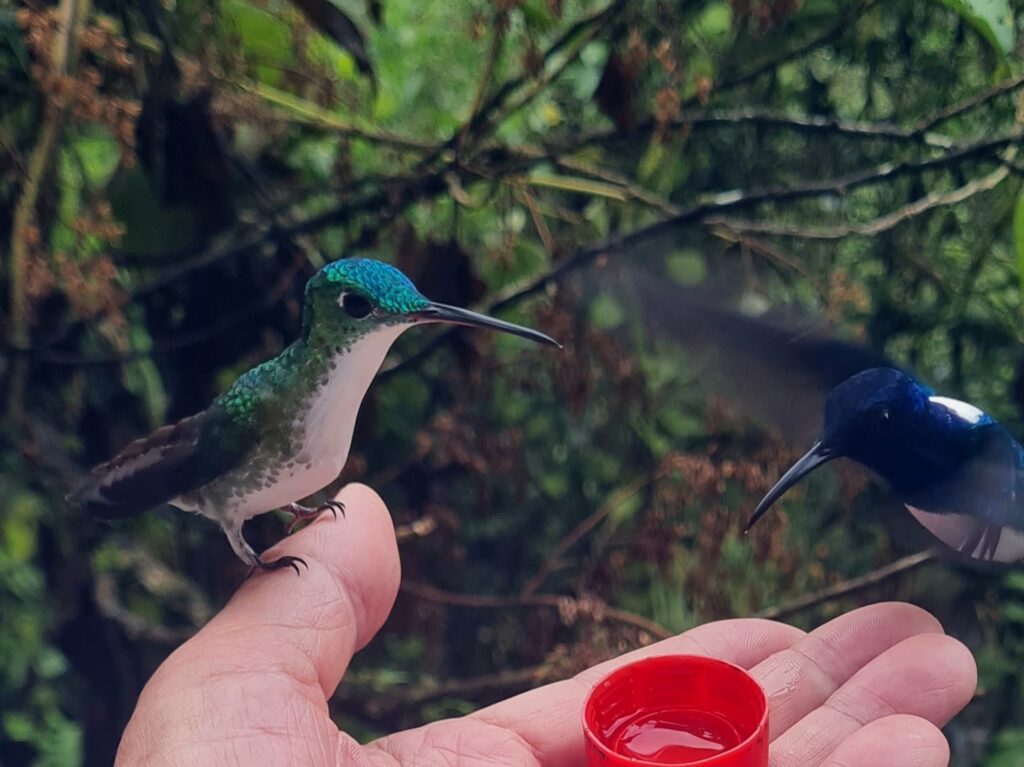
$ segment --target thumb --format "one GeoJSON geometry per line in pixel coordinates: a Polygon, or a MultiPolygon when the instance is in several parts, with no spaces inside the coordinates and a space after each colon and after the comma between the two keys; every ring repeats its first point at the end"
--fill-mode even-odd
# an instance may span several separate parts
{"type": "Polygon", "coordinates": [[[246,706],[246,702],[302,699],[327,719],[326,699],[334,692],[354,653],[365,646],[386,620],[396,597],[401,576],[393,522],[382,500],[365,485],[348,485],[337,497],[346,507],[346,515],[334,521],[329,513],[265,553],[268,560],[282,555],[301,556],[308,564],[297,577],[292,569],[256,573],[247,580],[223,610],[161,665],[144,689],[122,742],[118,761],[131,753],[153,753],[155,736],[171,747],[177,736],[193,743],[207,735],[222,739],[280,726],[275,704],[246,706]],[[173,733],[180,724],[187,732],[173,733]]]}

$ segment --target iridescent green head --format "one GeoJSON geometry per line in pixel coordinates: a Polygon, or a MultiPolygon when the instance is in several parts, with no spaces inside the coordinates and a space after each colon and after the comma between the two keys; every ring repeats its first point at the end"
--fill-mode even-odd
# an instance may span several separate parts
{"type": "Polygon", "coordinates": [[[347,258],[327,264],[310,279],[306,286],[303,325],[303,337],[330,343],[359,338],[385,328],[407,327],[420,322],[442,322],[495,329],[554,346],[559,345],[547,336],[536,331],[459,308],[433,302],[424,297],[404,274],[389,264],[366,258],[347,258]]]}

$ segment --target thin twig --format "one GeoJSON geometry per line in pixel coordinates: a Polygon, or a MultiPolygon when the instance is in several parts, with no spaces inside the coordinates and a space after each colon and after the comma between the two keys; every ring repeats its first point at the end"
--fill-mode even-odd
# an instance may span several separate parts
{"type": "Polygon", "coordinates": [[[437,529],[437,522],[436,518],[428,514],[410,523],[396,527],[395,531],[396,539],[399,543],[414,539],[427,537],[437,529]]]}
{"type": "Polygon", "coordinates": [[[976,94],[972,95],[957,103],[940,110],[933,115],[925,118],[919,122],[913,131],[915,135],[922,135],[932,130],[940,124],[986,103],[999,96],[1009,94],[1024,86],[1024,75],[1020,75],[1002,81],[976,94]]]}
{"type": "Polygon", "coordinates": [[[268,104],[276,107],[275,113],[282,118],[340,136],[357,139],[398,149],[413,151],[426,151],[436,148],[434,143],[348,122],[318,105],[302,99],[289,92],[280,90],[264,83],[230,79],[225,81],[242,91],[256,96],[268,104]]]}
{"type": "MultiPolygon", "coordinates": [[[[849,29],[855,21],[877,4],[879,0],[869,0],[852,7],[842,14],[835,24],[802,44],[782,53],[747,72],[715,85],[711,91],[712,95],[750,82],[784,64],[799,58],[820,47],[849,29]]],[[[695,103],[698,97],[691,97],[687,103],[695,103]]]]}
{"type": "Polygon", "coordinates": [[[604,129],[576,135],[569,141],[549,141],[544,144],[545,150],[552,157],[593,145],[648,134],[660,128],[678,131],[700,130],[719,127],[742,127],[751,126],[782,129],[814,134],[819,133],[839,135],[854,139],[881,139],[929,146],[941,149],[949,148],[955,144],[953,139],[938,133],[903,127],[889,122],[854,121],[824,116],[768,112],[756,109],[684,111],[671,121],[659,123],[652,119],[643,121],[626,134],[616,129],[604,129]]]}
{"type": "Polygon", "coordinates": [[[173,627],[153,622],[131,610],[122,600],[114,571],[97,571],[93,589],[96,604],[103,615],[119,624],[131,638],[139,638],[163,644],[176,644],[192,636],[214,613],[203,592],[189,579],[172,570],[134,543],[126,542],[107,553],[113,558],[116,569],[144,588],[163,603],[174,603],[182,614],[184,625],[173,627]]]}
{"type": "MultiPolygon", "coordinates": [[[[564,72],[567,67],[574,62],[581,52],[626,4],[624,0],[615,0],[606,9],[590,17],[585,25],[579,26],[579,36],[566,46],[567,52],[558,64],[550,69],[542,68],[540,76],[524,87],[517,97],[511,98],[503,105],[496,106],[486,121],[474,121],[478,139],[487,136],[507,119],[526,105],[564,72]]],[[[571,40],[568,35],[562,39],[571,40]]]]}
{"type": "Polygon", "coordinates": [[[570,157],[557,157],[552,160],[560,168],[587,175],[618,188],[627,198],[641,203],[665,215],[671,216],[678,215],[682,209],[669,201],[637,185],[625,177],[613,172],[570,157]]]}
{"type": "MultiPolygon", "coordinates": [[[[541,58],[541,68],[542,78],[546,78],[545,86],[552,78],[546,73],[548,64],[566,48],[570,48],[580,35],[594,34],[606,25],[626,4],[623,0],[615,0],[606,7],[573,23],[546,49],[541,58]]],[[[485,136],[500,122],[493,119],[492,115],[503,110],[506,117],[516,110],[505,107],[510,98],[533,80],[532,76],[524,74],[508,81],[480,107],[475,117],[469,124],[469,129],[478,138],[485,136]]],[[[567,55],[559,71],[575,57],[567,55]]],[[[539,90],[535,85],[530,89],[535,96],[539,90]]],[[[526,102],[521,97],[519,106],[526,102]]]]}
{"type": "Polygon", "coordinates": [[[421,599],[447,605],[478,609],[545,608],[556,609],[567,623],[578,617],[585,617],[600,622],[606,619],[634,627],[658,638],[667,638],[673,635],[671,631],[649,619],[631,612],[609,606],[598,600],[548,594],[534,594],[527,596],[500,596],[465,594],[441,590],[427,584],[402,581],[400,591],[421,599]]]}
{"type": "Polygon", "coordinates": [[[441,681],[429,678],[414,685],[404,684],[392,685],[394,692],[387,689],[381,689],[379,683],[360,683],[359,678],[350,680],[346,675],[346,682],[333,697],[335,701],[364,703],[369,700],[375,712],[382,709],[391,717],[397,712],[412,709],[437,700],[454,697],[470,698],[489,691],[500,691],[506,694],[511,691],[540,685],[557,678],[557,664],[546,660],[538,664],[525,668],[511,669],[465,678],[457,678],[441,681]]]}
{"type": "Polygon", "coordinates": [[[827,602],[844,597],[877,585],[891,578],[911,571],[937,560],[938,556],[934,550],[928,550],[904,557],[890,564],[872,571],[862,576],[846,580],[823,589],[757,612],[753,617],[775,620],[782,619],[827,602]]]}
{"type": "Polygon", "coordinates": [[[497,61],[500,56],[508,23],[507,13],[499,9],[494,12],[493,28],[488,49],[475,92],[470,108],[468,117],[456,132],[454,146],[456,153],[460,151],[465,144],[471,129],[477,119],[497,61]]]}
{"type": "Polygon", "coordinates": [[[545,250],[549,257],[554,257],[556,254],[556,246],[550,230],[534,197],[528,190],[524,188],[520,192],[521,199],[530,214],[534,227],[541,242],[545,250]]]}
{"type": "Polygon", "coordinates": [[[723,217],[710,217],[703,222],[709,226],[719,226],[734,232],[750,233],[806,239],[840,239],[850,236],[874,236],[935,208],[960,203],[979,193],[993,189],[1006,179],[1011,170],[1004,166],[981,178],[975,179],[953,190],[944,193],[932,192],[890,213],[863,223],[838,225],[829,227],[808,227],[790,224],[755,221],[723,217]]]}
{"type": "Polygon", "coordinates": [[[554,571],[559,561],[569,549],[583,538],[615,510],[642,490],[662,477],[670,468],[666,462],[653,471],[634,480],[611,494],[600,507],[577,525],[554,546],[534,576],[527,581],[519,592],[521,597],[527,597],[535,593],[550,573],[554,571]]]}

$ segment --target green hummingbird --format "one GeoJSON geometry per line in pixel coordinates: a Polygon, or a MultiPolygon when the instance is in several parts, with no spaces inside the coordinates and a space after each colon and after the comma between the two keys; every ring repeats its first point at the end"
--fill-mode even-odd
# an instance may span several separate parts
{"type": "Polygon", "coordinates": [[[251,567],[272,570],[306,564],[301,558],[287,556],[271,561],[263,560],[243,538],[243,522],[257,515],[281,508],[293,516],[292,524],[327,511],[345,511],[336,500],[315,508],[297,502],[324,488],[339,475],[347,459],[359,406],[392,344],[405,330],[417,324],[447,323],[494,329],[560,348],[559,344],[543,333],[425,298],[402,272],[387,264],[366,258],[350,258],[328,263],[306,284],[300,337],[277,356],[244,373],[204,411],[162,428],[130,444],[113,458],[93,469],[89,477],[68,499],[96,516],[111,518],[128,517],[165,504],[207,517],[221,525],[236,555],[251,567]]]}

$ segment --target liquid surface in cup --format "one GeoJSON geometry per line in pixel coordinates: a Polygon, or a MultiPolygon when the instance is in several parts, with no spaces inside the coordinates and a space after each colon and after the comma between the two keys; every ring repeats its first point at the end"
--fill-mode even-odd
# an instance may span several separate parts
{"type": "Polygon", "coordinates": [[[733,725],[724,719],[714,714],[692,709],[670,709],[656,712],[644,712],[635,718],[617,721],[605,734],[605,740],[613,750],[621,755],[666,764],[683,764],[708,758],[739,745],[740,737],[733,725]]]}

